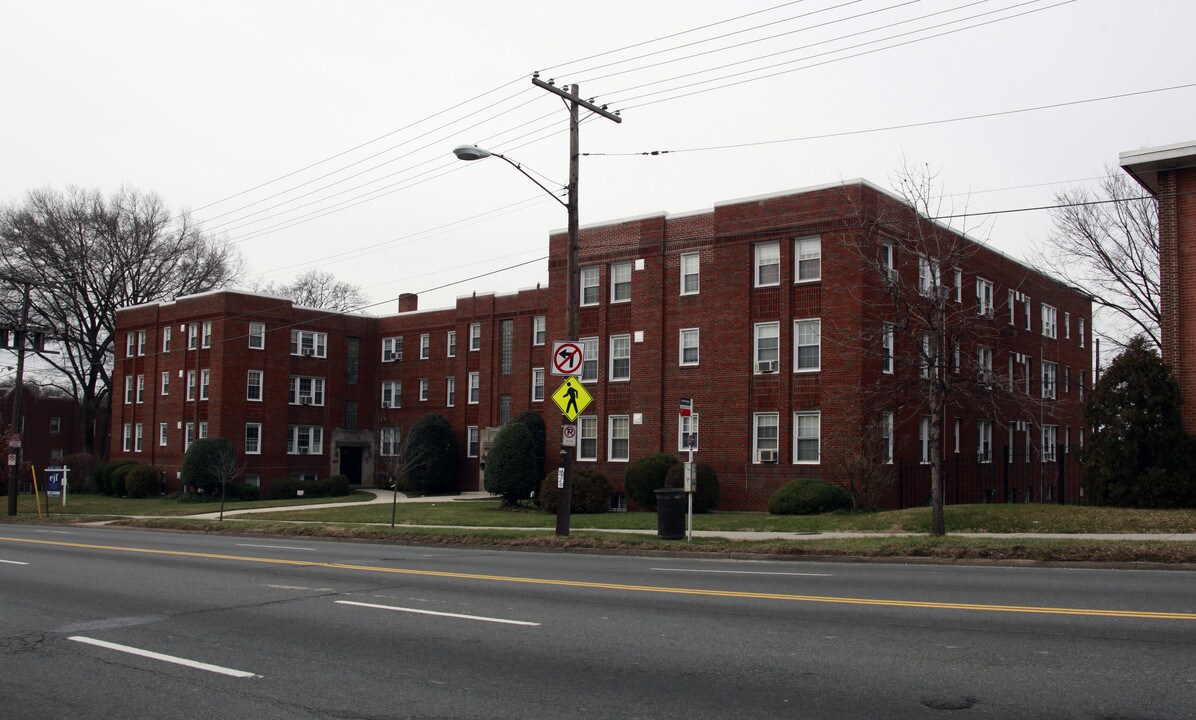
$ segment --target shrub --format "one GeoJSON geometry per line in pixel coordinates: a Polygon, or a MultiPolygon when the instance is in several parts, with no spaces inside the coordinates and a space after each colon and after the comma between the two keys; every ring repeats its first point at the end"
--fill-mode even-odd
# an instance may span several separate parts
{"type": "Polygon", "coordinates": [[[230,483],[226,489],[227,496],[238,500],[251,501],[255,501],[260,499],[260,491],[257,486],[247,483],[230,483]]]}
{"type": "Polygon", "coordinates": [[[144,466],[134,461],[124,463],[115,467],[110,471],[108,484],[109,494],[115,497],[124,497],[127,493],[127,478],[129,474],[136,469],[144,466]]]}
{"type": "Polygon", "coordinates": [[[271,480],[267,484],[266,499],[289,499],[297,497],[297,491],[300,487],[300,480],[292,478],[280,478],[271,480]]]}
{"type": "Polygon", "coordinates": [[[639,457],[627,466],[624,483],[627,495],[636,505],[645,510],[654,510],[656,506],[655,490],[665,487],[665,479],[670,468],[679,463],[678,459],[671,455],[661,453],[639,457]]]}
{"type": "Polygon", "coordinates": [[[798,479],[784,485],[773,494],[769,502],[769,513],[777,515],[810,515],[824,513],[851,507],[852,501],[849,492],[837,485],[814,479],[798,479]]]}
{"type": "Polygon", "coordinates": [[[124,459],[112,461],[98,465],[94,468],[90,482],[101,494],[119,496],[123,495],[123,487],[117,488],[113,480],[113,474],[115,470],[124,466],[136,464],[136,461],[124,459]]]}
{"type": "Polygon", "coordinates": [[[501,428],[489,450],[485,466],[484,487],[490,493],[502,496],[504,505],[515,505],[522,499],[528,498],[537,487],[538,478],[536,474],[532,432],[524,424],[511,422],[501,428]]]}
{"type": "MultiPolygon", "coordinates": [[[[717,475],[713,468],[709,465],[704,463],[697,463],[697,481],[693,501],[693,509],[695,513],[707,513],[717,508],[719,500],[719,487],[717,475]]],[[[684,464],[679,463],[670,467],[666,475],[665,487],[674,488],[684,488],[684,464]]]]}
{"type": "Polygon", "coordinates": [[[194,441],[184,455],[181,472],[182,483],[195,487],[198,492],[219,495],[221,482],[231,482],[235,467],[235,452],[230,442],[223,438],[203,438],[194,441]]]}
{"type": "MultiPolygon", "coordinates": [[[[585,514],[608,512],[611,487],[605,476],[596,470],[584,467],[580,468],[575,465],[572,470],[571,485],[571,513],[585,514]]],[[[557,487],[557,472],[554,470],[545,477],[541,485],[539,496],[542,509],[551,514],[556,514],[561,492],[557,487]]]]}
{"type": "Polygon", "coordinates": [[[543,477],[546,472],[546,427],[544,419],[537,411],[527,411],[515,417],[512,421],[526,426],[532,436],[532,444],[535,463],[534,471],[537,478],[543,477]]]}
{"type": "Polygon", "coordinates": [[[447,418],[438,414],[428,414],[416,421],[410,430],[406,451],[413,459],[406,475],[406,484],[414,490],[429,494],[441,494],[456,491],[456,476],[458,455],[456,437],[451,424],[447,418]]]}
{"type": "Polygon", "coordinates": [[[159,496],[162,490],[161,473],[159,469],[143,464],[135,464],[124,474],[125,491],[126,497],[139,499],[159,496]]]}
{"type": "MultiPolygon", "coordinates": [[[[309,481],[303,481],[293,478],[281,478],[269,481],[266,493],[266,499],[294,499],[299,497],[298,491],[303,490],[303,498],[316,498],[342,496],[351,493],[348,479],[342,475],[337,475],[323,480],[309,481]]],[[[240,498],[244,499],[258,499],[256,498],[240,498]]]]}

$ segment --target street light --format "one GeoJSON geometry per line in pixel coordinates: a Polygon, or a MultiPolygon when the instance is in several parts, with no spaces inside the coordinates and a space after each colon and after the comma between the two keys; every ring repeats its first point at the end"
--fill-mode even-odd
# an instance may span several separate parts
{"type": "MultiPolygon", "coordinates": [[[[517,163],[500,154],[486,150],[475,145],[462,145],[454,149],[454,156],[465,161],[473,161],[495,156],[505,161],[533,182],[566,208],[568,216],[568,223],[566,340],[574,342],[578,341],[579,279],[578,255],[579,250],[578,189],[579,165],[579,106],[621,124],[620,116],[577,96],[580,88],[574,83],[568,91],[556,86],[552,80],[542,82],[536,73],[532,79],[534,85],[564,98],[567,102],[570,114],[570,156],[567,200],[563,201],[552,191],[529,174],[517,163]]],[[[563,482],[557,510],[556,536],[568,536],[570,527],[571,484],[573,453],[563,446],[561,450],[563,482]]]]}

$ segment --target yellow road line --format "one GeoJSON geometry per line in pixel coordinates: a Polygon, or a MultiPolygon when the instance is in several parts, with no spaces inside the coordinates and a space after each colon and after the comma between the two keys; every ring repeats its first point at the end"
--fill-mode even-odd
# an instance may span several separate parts
{"type": "Polygon", "coordinates": [[[667,594],[851,605],[950,610],[1122,618],[1180,620],[1196,620],[1196,613],[1115,610],[1109,609],[1052,607],[982,604],[804,595],[667,587],[494,575],[471,573],[381,567],[340,563],[127,547],[20,538],[0,537],[0,541],[17,543],[154,555],[236,561],[240,562],[323,568],[403,575],[536,585],[667,594]]]}

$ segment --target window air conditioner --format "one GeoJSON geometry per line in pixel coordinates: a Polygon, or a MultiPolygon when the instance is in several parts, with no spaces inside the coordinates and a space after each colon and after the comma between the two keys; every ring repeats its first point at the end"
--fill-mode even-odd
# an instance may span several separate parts
{"type": "Polygon", "coordinates": [[[389,351],[384,353],[383,362],[391,362],[395,361],[396,357],[395,358],[395,353],[389,351]]]}
{"type": "Polygon", "coordinates": [[[306,406],[308,405],[312,405],[312,399],[307,397],[303,398],[301,398],[301,404],[306,406]]]}
{"type": "Polygon", "coordinates": [[[758,371],[761,373],[778,373],[778,361],[762,361],[758,363],[758,371]]]}
{"type": "Polygon", "coordinates": [[[310,450],[306,447],[301,447],[297,450],[299,454],[309,454],[310,450]]]}
{"type": "Polygon", "coordinates": [[[314,356],[314,349],[303,349],[302,351],[302,355],[310,357],[310,356],[314,356]]]}
{"type": "Polygon", "coordinates": [[[774,450],[760,450],[759,453],[761,463],[776,463],[778,460],[778,453],[774,450]]]}

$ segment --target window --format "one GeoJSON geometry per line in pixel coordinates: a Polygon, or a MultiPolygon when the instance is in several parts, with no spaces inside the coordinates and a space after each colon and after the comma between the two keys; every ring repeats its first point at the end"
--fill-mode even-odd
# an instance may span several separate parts
{"type": "Polygon", "coordinates": [[[52,416],[49,423],[50,427],[49,432],[52,434],[59,433],[61,430],[61,418],[59,417],[52,416]]]}
{"type": "Polygon", "coordinates": [[[930,443],[931,427],[931,418],[928,416],[921,416],[919,423],[919,463],[928,465],[931,461],[931,447],[930,443]]]}
{"type": "Polygon", "coordinates": [[[379,454],[382,456],[392,457],[399,454],[401,433],[399,428],[388,427],[380,430],[379,454]]]}
{"type": "Polygon", "coordinates": [[[993,381],[993,349],[986,346],[977,346],[977,354],[978,382],[982,385],[987,386],[993,381]]]}
{"type": "Polygon", "coordinates": [[[159,423],[159,446],[164,447],[168,445],[168,424],[163,422],[164,423],[159,423]]]}
{"type": "Polygon", "coordinates": [[[1049,305],[1044,304],[1041,306],[1042,328],[1042,335],[1053,339],[1057,337],[1057,309],[1049,305]]]}
{"type": "Polygon", "coordinates": [[[186,396],[186,401],[191,401],[195,399],[196,379],[196,371],[188,369],[186,377],[187,381],[186,396]]]}
{"type": "Polygon", "coordinates": [[[506,375],[512,373],[513,357],[513,320],[508,319],[500,321],[500,374],[506,375]]]}
{"type": "Polygon", "coordinates": [[[245,428],[245,454],[261,454],[261,439],[262,423],[246,423],[245,428]]]}
{"type": "Polygon", "coordinates": [[[598,420],[596,416],[583,416],[579,419],[579,441],[577,453],[577,461],[597,461],[597,440],[598,420]]]}
{"type": "Polygon", "coordinates": [[[1042,397],[1045,399],[1057,399],[1057,391],[1056,387],[1057,383],[1058,365],[1056,362],[1043,361],[1042,366],[1042,397]]]}
{"type": "Polygon", "coordinates": [[[992,463],[992,442],[993,422],[986,420],[982,420],[978,422],[978,446],[977,451],[978,461],[982,463],[992,463]]]}
{"type": "Polygon", "coordinates": [[[402,388],[401,381],[386,381],[381,383],[381,408],[401,408],[401,396],[402,388]]]}
{"type": "Polygon", "coordinates": [[[260,489],[261,483],[261,478],[260,474],[250,474],[248,473],[244,475],[244,483],[260,489]]]}
{"type": "Polygon", "coordinates": [[[977,278],[976,283],[977,305],[977,314],[990,317],[994,317],[994,305],[993,301],[994,289],[992,282],[981,278],[977,278]]]}
{"type": "Polygon", "coordinates": [[[136,342],[134,333],[131,332],[126,334],[126,351],[125,356],[126,358],[133,357],[135,352],[135,346],[136,342]]]}
{"type": "Polygon", "coordinates": [[[325,379],[319,377],[291,376],[289,392],[290,396],[290,404],[297,405],[305,405],[324,406],[324,399],[325,379]]]}
{"type": "Polygon", "coordinates": [[[201,347],[206,349],[211,347],[212,341],[212,321],[203,321],[202,326],[202,338],[201,347]]]}
{"type": "Polygon", "coordinates": [[[880,268],[883,279],[890,282],[895,281],[897,277],[895,262],[895,253],[894,246],[889,243],[883,243],[880,248],[879,263],[880,268]]]}
{"type": "Polygon", "coordinates": [[[418,402],[424,402],[428,401],[429,391],[429,380],[426,378],[419,378],[418,395],[418,402]]]}
{"type": "Polygon", "coordinates": [[[756,413],[753,417],[753,443],[754,451],[753,463],[776,462],[779,445],[779,415],[775,413],[756,413]]]}
{"type": "Polygon", "coordinates": [[[479,438],[479,428],[476,426],[467,426],[467,457],[478,458],[480,441],[479,438]]]}
{"type": "Polygon", "coordinates": [[[608,461],[627,461],[629,457],[629,436],[630,420],[628,415],[613,415],[608,418],[609,429],[608,450],[608,461]]]}
{"type": "Polygon", "coordinates": [[[194,423],[190,422],[187,422],[184,427],[184,452],[186,451],[195,439],[195,430],[194,423]]]}
{"type": "Polygon", "coordinates": [[[146,351],[146,332],[144,331],[138,331],[137,336],[137,352],[138,356],[144,356],[146,351]]]}
{"type": "Polygon", "coordinates": [[[133,403],[133,384],[134,380],[133,376],[125,376],[125,382],[124,401],[125,405],[133,403]]]}
{"type": "Polygon", "coordinates": [[[482,328],[481,323],[471,323],[469,327],[469,351],[479,351],[481,347],[481,338],[482,328]]]}
{"type": "Polygon", "coordinates": [[[430,333],[424,333],[420,335],[420,360],[428,360],[430,356],[430,333]]]}
{"type": "Polygon", "coordinates": [[[1086,370],[1079,370],[1078,383],[1078,390],[1079,398],[1082,402],[1084,400],[1085,390],[1086,370]]]}
{"type": "Polygon", "coordinates": [[[468,376],[468,404],[478,404],[480,397],[480,372],[470,372],[468,376]]]}
{"type": "Polygon", "coordinates": [[[960,340],[956,337],[952,343],[952,363],[951,367],[953,372],[959,374],[961,365],[960,352],[960,340]]]}
{"type": "Polygon", "coordinates": [[[162,348],[163,353],[169,353],[171,349],[171,327],[167,326],[162,328],[162,337],[163,341],[162,348]]]}
{"type": "Polygon", "coordinates": [[[597,305],[599,302],[599,267],[594,266],[580,268],[580,306],[587,306],[597,305]]]}
{"type": "Polygon", "coordinates": [[[538,346],[543,346],[546,342],[546,316],[535,316],[532,323],[533,345],[538,346]]]}
{"type": "Polygon", "coordinates": [[[611,297],[610,302],[614,303],[621,302],[628,302],[631,298],[631,288],[632,264],[628,262],[612,263],[610,267],[611,281],[611,297]]]}
{"type": "Polygon", "coordinates": [[[446,377],[446,407],[455,407],[455,377],[446,377]]]}
{"type": "Polygon", "coordinates": [[[143,447],[143,423],[136,423],[134,427],[134,452],[141,452],[143,447]]]}
{"type": "Polygon", "coordinates": [[[208,431],[209,427],[209,423],[206,421],[201,421],[198,425],[198,432],[197,439],[203,439],[208,438],[209,434],[208,431]]]}
{"type": "Polygon", "coordinates": [[[598,369],[600,366],[599,362],[598,341],[597,337],[581,338],[583,354],[583,361],[581,377],[581,382],[586,383],[596,382],[598,378],[598,369]]]}
{"type": "Polygon", "coordinates": [[[795,256],[795,282],[807,282],[821,279],[821,236],[813,236],[795,240],[794,252],[795,256]]]}
{"type": "Polygon", "coordinates": [[[288,437],[287,454],[322,454],[322,444],[323,428],[319,426],[288,426],[288,437]]]}
{"type": "Polygon", "coordinates": [[[630,380],[630,370],[631,340],[630,335],[615,335],[610,337],[610,380],[615,381],[630,380]]]}
{"type": "Polygon", "coordinates": [[[1055,462],[1057,458],[1058,426],[1053,425],[1042,425],[1042,454],[1043,462],[1055,462]]]}
{"type": "Polygon", "coordinates": [[[449,330],[446,334],[446,356],[451,358],[456,356],[456,330],[449,330]]]}
{"type": "Polygon", "coordinates": [[[1085,331],[1085,322],[1083,318],[1078,318],[1078,327],[1079,345],[1081,348],[1085,347],[1086,336],[1085,331]]]}
{"type": "Polygon", "coordinates": [[[891,374],[894,372],[894,327],[892,323],[882,323],[882,373],[891,374]]]}
{"type": "Polygon", "coordinates": [[[954,425],[954,453],[960,453],[960,448],[961,422],[959,418],[955,418],[954,425]]]}
{"type": "Polygon", "coordinates": [[[200,369],[200,400],[208,400],[210,396],[210,369],[200,369]]]}
{"type": "Polygon", "coordinates": [[[1009,289],[1008,294],[1009,324],[1011,325],[1015,325],[1015,291],[1009,289]]]}
{"type": "Polygon", "coordinates": [[[189,323],[187,327],[188,337],[188,342],[187,344],[188,350],[193,350],[198,347],[199,327],[197,323],[189,323]]]}
{"type": "Polygon", "coordinates": [[[531,398],[533,402],[542,402],[544,399],[545,383],[545,373],[544,368],[532,368],[532,379],[531,398]]]}
{"type": "Polygon", "coordinates": [[[819,462],[820,454],[820,412],[795,412],[794,417],[794,450],[793,463],[798,464],[815,464],[819,462]]]}
{"type": "Polygon", "coordinates": [[[919,256],[918,260],[919,266],[919,279],[918,283],[919,293],[927,297],[931,297],[937,294],[938,289],[941,285],[941,275],[938,260],[927,256],[919,256]]]}
{"type": "Polygon", "coordinates": [[[1069,312],[1064,312],[1064,320],[1063,324],[1064,330],[1064,339],[1071,339],[1071,320],[1069,312]]]}
{"type": "Polygon", "coordinates": [[[511,395],[507,394],[501,394],[499,397],[499,424],[504,425],[511,421],[512,409],[511,395]]]}
{"type": "Polygon", "coordinates": [[[161,395],[165,396],[169,395],[170,383],[170,372],[162,372],[161,375],[161,395]]]}
{"type": "Polygon", "coordinates": [[[354,400],[347,400],[345,403],[345,429],[354,430],[358,428],[358,403],[354,400]]]}
{"type": "Polygon", "coordinates": [[[346,337],[346,384],[350,385],[354,385],[358,384],[359,374],[360,345],[360,338],[356,337],[346,337]]]}
{"type": "Polygon", "coordinates": [[[892,464],[894,455],[894,413],[886,411],[882,414],[881,423],[882,454],[884,461],[888,464],[892,464]]]}
{"type": "Polygon", "coordinates": [[[757,374],[762,373],[776,372],[779,365],[779,323],[773,322],[771,323],[759,323],[755,324],[754,339],[756,367],[755,371],[757,374]]]}
{"type": "Polygon", "coordinates": [[[382,362],[401,362],[403,359],[403,336],[384,338],[382,342],[382,362]]]}
{"type": "Polygon", "coordinates": [[[816,319],[795,321],[794,326],[795,349],[794,356],[795,360],[794,367],[794,372],[808,372],[820,370],[820,320],[816,319]]]}
{"type": "Polygon", "coordinates": [[[1030,332],[1031,328],[1031,318],[1032,300],[1028,295],[1024,297],[1025,304],[1024,308],[1025,324],[1025,329],[1030,332]]]}
{"type": "Polygon", "coordinates": [[[690,443],[691,435],[693,440],[692,449],[697,452],[698,448],[699,434],[699,414],[693,413],[689,417],[679,416],[678,429],[678,451],[688,451],[691,447],[690,443]]]}
{"type": "Polygon", "coordinates": [[[136,403],[140,404],[144,403],[145,393],[145,379],[144,375],[138,375],[136,379],[136,403]]]}
{"type": "Polygon", "coordinates": [[[327,357],[327,333],[307,331],[291,330],[290,355],[310,356],[321,358],[327,357]]]}
{"type": "Polygon", "coordinates": [[[757,243],[754,248],[755,286],[760,287],[779,285],[780,257],[780,248],[778,242],[767,242],[765,243],[757,243]]]}
{"type": "Polygon", "coordinates": [[[264,349],[264,342],[265,324],[260,322],[250,322],[248,333],[248,347],[251,349],[264,349]]]}
{"type": "Polygon", "coordinates": [[[1065,366],[1064,375],[1064,390],[1065,394],[1070,394],[1071,376],[1071,366],[1065,366]]]}
{"type": "Polygon", "coordinates": [[[954,269],[954,280],[955,302],[962,304],[962,291],[963,277],[962,270],[958,269],[954,269]]]}
{"type": "Polygon", "coordinates": [[[684,366],[695,366],[699,364],[699,328],[680,329],[679,346],[679,365],[684,366]]]}
{"type": "Polygon", "coordinates": [[[680,255],[680,294],[685,295],[698,294],[700,282],[699,284],[700,257],[699,253],[688,253],[680,255]]]}
{"type": "Polygon", "coordinates": [[[123,426],[123,442],[122,447],[124,452],[130,452],[132,447],[132,425],[126,422],[123,426]]]}
{"type": "Polygon", "coordinates": [[[919,352],[919,358],[920,376],[924,379],[931,379],[933,369],[934,377],[937,377],[937,354],[934,345],[934,338],[929,332],[922,335],[919,352]]]}

